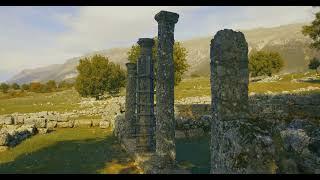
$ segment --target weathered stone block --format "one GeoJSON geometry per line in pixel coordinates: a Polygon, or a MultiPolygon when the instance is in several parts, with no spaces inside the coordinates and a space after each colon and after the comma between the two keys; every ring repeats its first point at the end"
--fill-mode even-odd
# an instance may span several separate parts
{"type": "Polygon", "coordinates": [[[99,126],[101,121],[103,120],[101,119],[92,119],[92,126],[94,127],[98,127],[99,126]]]}
{"type": "Polygon", "coordinates": [[[175,130],[175,138],[177,139],[181,139],[186,138],[186,136],[184,132],[184,131],[179,130],[175,130]]]}
{"type": "Polygon", "coordinates": [[[60,119],[60,115],[56,114],[50,114],[46,116],[46,119],[49,121],[58,121],[60,119]]]}
{"type": "Polygon", "coordinates": [[[199,137],[203,136],[204,134],[205,136],[204,130],[202,128],[199,128],[195,129],[191,129],[186,132],[188,133],[186,133],[188,138],[199,137]]]}
{"type": "Polygon", "coordinates": [[[281,137],[283,140],[285,149],[288,151],[294,151],[298,153],[300,153],[306,148],[307,148],[310,142],[310,137],[306,134],[304,130],[300,129],[286,129],[288,130],[281,131],[281,137]]]}
{"type": "Polygon", "coordinates": [[[47,127],[48,129],[52,129],[57,127],[57,121],[48,121],[47,123],[47,127]]]}
{"type": "Polygon", "coordinates": [[[18,116],[14,116],[14,124],[19,125],[25,124],[24,123],[24,119],[26,118],[22,115],[16,115],[18,116]]]}
{"type": "Polygon", "coordinates": [[[2,152],[8,150],[10,148],[7,146],[1,146],[0,144],[0,152],[2,152]]]}
{"type": "Polygon", "coordinates": [[[36,129],[37,128],[45,128],[46,126],[47,120],[44,118],[37,118],[35,119],[34,120],[36,129]]]}
{"type": "Polygon", "coordinates": [[[74,127],[91,127],[92,125],[92,120],[88,119],[88,120],[83,119],[81,120],[75,120],[74,123],[74,127]]]}
{"type": "Polygon", "coordinates": [[[34,127],[35,123],[35,122],[33,118],[27,118],[24,120],[24,124],[27,125],[33,125],[34,127]]]}
{"type": "Polygon", "coordinates": [[[5,146],[9,144],[11,139],[11,135],[9,133],[5,132],[4,132],[0,134],[0,146],[5,146]]]}
{"type": "Polygon", "coordinates": [[[106,121],[100,121],[99,127],[105,129],[105,128],[109,128],[110,126],[110,122],[106,121]]]}
{"type": "Polygon", "coordinates": [[[39,134],[47,134],[49,132],[48,128],[37,128],[39,134]]]}
{"type": "Polygon", "coordinates": [[[4,117],[4,124],[6,125],[10,125],[14,124],[14,120],[13,122],[14,118],[11,116],[8,116],[4,117]]]}
{"type": "Polygon", "coordinates": [[[57,120],[59,122],[64,122],[68,121],[68,116],[66,115],[62,115],[58,117],[57,120]]]}
{"type": "Polygon", "coordinates": [[[57,127],[60,128],[73,128],[74,124],[74,121],[70,120],[66,122],[57,122],[57,127]]]}

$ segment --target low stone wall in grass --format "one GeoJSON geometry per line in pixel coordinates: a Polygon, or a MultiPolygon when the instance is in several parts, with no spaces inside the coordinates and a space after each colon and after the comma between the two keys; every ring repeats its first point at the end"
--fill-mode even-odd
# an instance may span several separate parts
{"type": "MultiPolygon", "coordinates": [[[[272,149],[273,157],[274,165],[269,167],[274,167],[274,173],[320,173],[320,100],[320,94],[308,94],[304,95],[298,94],[280,94],[276,95],[253,95],[249,96],[249,102],[250,118],[249,122],[252,126],[262,130],[266,137],[269,137],[272,149]]],[[[211,109],[210,103],[204,104],[197,102],[190,104],[176,104],[176,132],[182,131],[189,132],[195,131],[201,136],[202,132],[209,128],[211,123],[208,124],[204,117],[210,119],[211,109]]],[[[180,136],[187,136],[185,133],[180,136]]],[[[191,103],[189,98],[189,103],[191,103]]]]}
{"type": "MultiPolygon", "coordinates": [[[[19,126],[13,125],[4,125],[0,130],[0,152],[3,151],[7,150],[10,147],[16,146],[18,144],[22,141],[34,135],[38,132],[39,132],[35,127],[36,126],[24,125],[19,126]]],[[[40,133],[44,133],[42,132],[40,130],[40,133]]]]}
{"type": "Polygon", "coordinates": [[[4,115],[0,116],[0,126],[7,125],[29,125],[34,126],[37,128],[45,128],[49,129],[58,128],[66,128],[87,127],[95,127],[108,128],[110,125],[110,121],[102,119],[77,119],[78,116],[75,115],[70,113],[66,113],[62,114],[55,112],[41,112],[37,113],[19,114],[4,115]]]}

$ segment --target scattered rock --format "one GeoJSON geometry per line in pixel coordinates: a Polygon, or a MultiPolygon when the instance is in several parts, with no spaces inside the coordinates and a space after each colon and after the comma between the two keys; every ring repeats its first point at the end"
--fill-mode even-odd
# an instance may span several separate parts
{"type": "Polygon", "coordinates": [[[8,146],[1,146],[0,144],[0,152],[2,152],[8,150],[8,146]]]}
{"type": "Polygon", "coordinates": [[[37,128],[39,134],[47,134],[49,132],[48,128],[37,128]]]}
{"type": "Polygon", "coordinates": [[[284,143],[284,148],[288,151],[293,151],[299,153],[300,153],[309,145],[310,141],[310,137],[306,134],[304,130],[300,129],[288,129],[286,130],[280,132],[280,133],[284,143]]]}
{"type": "Polygon", "coordinates": [[[108,121],[100,121],[99,126],[101,128],[106,129],[104,128],[109,128],[110,126],[110,122],[108,121]]]}

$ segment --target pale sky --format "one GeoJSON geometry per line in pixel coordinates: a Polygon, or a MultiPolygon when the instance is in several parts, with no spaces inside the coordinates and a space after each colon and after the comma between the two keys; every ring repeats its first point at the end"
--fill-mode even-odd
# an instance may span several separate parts
{"type": "Polygon", "coordinates": [[[46,65],[63,63],[70,58],[80,56],[89,52],[116,47],[125,47],[130,46],[136,42],[140,37],[153,37],[157,35],[157,23],[154,19],[154,15],[161,10],[173,11],[179,13],[180,17],[175,29],[175,40],[181,40],[190,39],[198,37],[213,36],[217,31],[225,28],[240,29],[248,29],[260,27],[272,27],[287,24],[302,22],[310,22],[314,17],[315,9],[310,6],[220,6],[203,6],[199,7],[189,6],[168,7],[150,6],[119,7],[115,6],[110,7],[104,6],[94,7],[96,6],[66,7],[61,6],[51,7],[40,6],[34,7],[29,6],[23,7],[2,7],[0,9],[0,82],[7,80],[13,75],[24,69],[38,67],[46,65]]]}

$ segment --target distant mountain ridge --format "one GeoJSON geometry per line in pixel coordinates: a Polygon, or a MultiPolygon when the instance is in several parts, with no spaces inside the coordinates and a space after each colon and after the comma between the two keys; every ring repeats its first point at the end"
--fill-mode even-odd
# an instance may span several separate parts
{"type": "MultiPolygon", "coordinates": [[[[285,66],[282,72],[294,72],[307,70],[307,65],[310,58],[314,57],[320,57],[320,53],[309,48],[310,39],[302,35],[301,30],[303,23],[292,24],[269,28],[259,28],[248,30],[239,30],[244,33],[249,46],[249,51],[253,49],[260,50],[270,50],[279,52],[285,60],[285,66]]],[[[76,67],[80,58],[91,56],[95,54],[106,56],[112,61],[119,64],[124,68],[127,61],[127,52],[131,48],[128,47],[124,48],[114,48],[93,52],[80,57],[73,58],[68,60],[63,64],[59,64],[28,70],[24,70],[10,79],[9,82],[26,83],[33,81],[45,82],[52,79],[58,81],[67,80],[71,80],[75,78],[77,74],[76,67]]],[[[209,75],[210,71],[209,61],[210,63],[210,42],[213,36],[208,37],[204,37],[187,40],[181,42],[188,52],[187,60],[189,65],[191,66],[186,75],[196,74],[201,75],[209,75]]]]}

